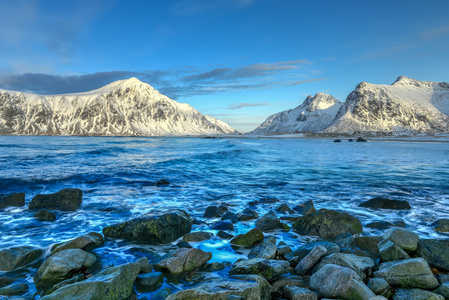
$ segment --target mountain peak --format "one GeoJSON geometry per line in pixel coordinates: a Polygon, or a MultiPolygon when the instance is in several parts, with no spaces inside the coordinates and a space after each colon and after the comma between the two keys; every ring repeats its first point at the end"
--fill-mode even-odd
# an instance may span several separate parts
{"type": "Polygon", "coordinates": [[[420,82],[419,81],[409,77],[402,75],[403,76],[399,76],[393,84],[393,85],[397,84],[408,85],[406,84],[411,84],[415,85],[420,82]]]}

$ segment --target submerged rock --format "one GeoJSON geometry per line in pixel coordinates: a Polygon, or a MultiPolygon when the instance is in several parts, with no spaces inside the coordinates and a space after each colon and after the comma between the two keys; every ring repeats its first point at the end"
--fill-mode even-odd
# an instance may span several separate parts
{"type": "Polygon", "coordinates": [[[300,214],[304,215],[309,214],[316,213],[317,211],[315,208],[312,200],[308,200],[308,201],[294,207],[293,206],[293,210],[300,214]]]}
{"type": "Polygon", "coordinates": [[[80,189],[68,188],[60,190],[56,193],[52,194],[39,194],[35,196],[29,204],[29,209],[39,208],[54,209],[65,211],[74,211],[81,206],[83,193],[80,189]]]}
{"type": "Polygon", "coordinates": [[[81,236],[64,243],[56,245],[52,250],[52,254],[54,254],[64,250],[71,249],[81,249],[88,252],[103,245],[104,241],[103,237],[100,233],[94,232],[89,233],[81,236]]]}
{"type": "Polygon", "coordinates": [[[159,179],[161,180],[157,181],[155,185],[158,186],[168,185],[171,183],[169,182],[168,181],[164,179],[159,179]]]}
{"type": "Polygon", "coordinates": [[[174,241],[185,234],[190,232],[193,221],[189,214],[182,210],[176,210],[172,212],[160,215],[149,213],[126,222],[106,227],[102,230],[105,237],[122,239],[141,242],[160,244],[168,243],[174,241]]]}
{"type": "Polygon", "coordinates": [[[229,272],[230,275],[243,274],[253,274],[263,276],[266,280],[271,281],[283,274],[289,273],[290,268],[290,264],[286,261],[274,260],[268,260],[261,258],[254,258],[250,259],[238,261],[233,264],[231,269],[229,272]]]}
{"type": "Polygon", "coordinates": [[[431,239],[423,239],[419,241],[419,248],[418,252],[419,256],[423,258],[428,262],[430,266],[444,271],[449,272],[449,240],[431,239]]]}
{"type": "Polygon", "coordinates": [[[196,232],[188,233],[183,236],[183,241],[186,242],[198,242],[208,240],[212,238],[213,238],[214,235],[212,233],[208,232],[200,231],[201,232],[196,232]]]}
{"type": "Polygon", "coordinates": [[[41,210],[35,214],[34,213],[33,217],[39,219],[37,220],[46,221],[55,221],[56,219],[56,215],[53,213],[45,209],[44,209],[42,210],[41,210]]]}
{"type": "Polygon", "coordinates": [[[382,221],[373,221],[375,222],[366,223],[368,224],[364,225],[365,227],[377,229],[381,230],[385,230],[390,228],[393,227],[405,227],[405,225],[403,221],[399,221],[391,223],[392,222],[382,221]]]}
{"type": "Polygon", "coordinates": [[[392,242],[403,249],[410,252],[414,252],[417,249],[419,240],[419,236],[415,233],[409,230],[403,228],[395,227],[396,228],[391,228],[386,231],[383,236],[383,240],[388,240],[392,242]]]}
{"type": "Polygon", "coordinates": [[[278,229],[282,229],[283,227],[281,222],[274,211],[270,211],[264,215],[259,219],[256,221],[255,226],[263,231],[268,231],[278,229]]]}
{"type": "Polygon", "coordinates": [[[163,260],[159,262],[156,266],[162,269],[166,269],[171,273],[175,275],[190,271],[203,265],[212,258],[212,252],[205,252],[199,249],[193,248],[181,248],[176,251],[163,260]]]}
{"type": "Polygon", "coordinates": [[[22,247],[14,247],[0,250],[0,271],[12,271],[29,264],[42,256],[45,250],[39,248],[28,246],[24,246],[22,247]]]}
{"type": "Polygon", "coordinates": [[[362,226],[360,221],[347,213],[334,211],[333,210],[322,209],[316,213],[305,215],[293,224],[293,228],[301,234],[304,235],[313,235],[325,238],[333,238],[346,233],[356,234],[362,232],[362,226]]]}
{"type": "Polygon", "coordinates": [[[373,208],[384,209],[406,210],[412,209],[411,208],[408,202],[404,200],[396,200],[381,198],[373,198],[359,205],[359,207],[373,208]]]}
{"type": "Polygon", "coordinates": [[[4,209],[4,208],[13,206],[14,207],[21,207],[25,205],[25,194],[23,193],[14,193],[4,196],[0,196],[0,209],[4,209]]]}
{"type": "Polygon", "coordinates": [[[263,241],[264,237],[262,230],[261,231],[259,228],[255,228],[246,233],[238,235],[232,239],[231,239],[230,243],[233,245],[246,247],[250,247],[257,243],[263,241]]]}

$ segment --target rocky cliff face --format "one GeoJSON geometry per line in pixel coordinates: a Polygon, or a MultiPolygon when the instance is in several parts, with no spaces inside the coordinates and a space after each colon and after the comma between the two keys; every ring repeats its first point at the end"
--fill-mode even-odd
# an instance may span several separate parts
{"type": "Polygon", "coordinates": [[[203,115],[187,104],[178,103],[161,94],[149,85],[134,78],[130,79],[118,81],[96,90],[84,93],[46,96],[4,90],[0,90],[0,134],[5,135],[77,135],[114,136],[154,136],[177,135],[230,134],[237,133],[235,129],[223,122],[212,117],[203,115]]]}
{"type": "Polygon", "coordinates": [[[319,132],[326,128],[331,124],[340,108],[343,104],[330,95],[322,93],[318,93],[314,96],[308,96],[301,105],[293,109],[285,111],[272,115],[263,123],[250,134],[272,134],[278,133],[313,132],[319,132]]]}

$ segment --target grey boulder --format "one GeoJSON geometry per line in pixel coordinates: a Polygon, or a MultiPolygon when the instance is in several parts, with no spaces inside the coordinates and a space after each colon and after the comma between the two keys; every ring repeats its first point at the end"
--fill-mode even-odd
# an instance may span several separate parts
{"type": "Polygon", "coordinates": [[[156,266],[162,269],[166,269],[172,274],[176,275],[193,270],[193,269],[201,267],[203,265],[212,258],[212,253],[203,251],[199,249],[193,248],[181,248],[176,251],[172,254],[158,263],[156,266]]]}
{"type": "Polygon", "coordinates": [[[449,240],[437,239],[424,239],[419,241],[419,248],[418,252],[419,256],[423,258],[428,262],[430,266],[444,271],[449,272],[449,240]]]}
{"type": "Polygon", "coordinates": [[[264,215],[259,219],[255,222],[255,226],[265,232],[265,231],[269,231],[278,229],[282,229],[283,227],[281,222],[274,211],[270,211],[264,215]]]}
{"type": "Polygon", "coordinates": [[[392,242],[388,240],[382,240],[378,245],[379,250],[381,258],[383,262],[394,261],[396,260],[407,259],[411,257],[401,248],[392,242]]]}
{"type": "Polygon", "coordinates": [[[273,260],[268,260],[260,258],[254,258],[252,259],[242,260],[234,263],[229,273],[231,275],[238,275],[251,274],[263,276],[267,281],[271,281],[275,279],[283,274],[289,273],[290,269],[290,265],[287,261],[273,260]]]}
{"type": "Polygon", "coordinates": [[[392,242],[406,251],[413,252],[417,249],[419,240],[419,236],[415,233],[409,230],[402,228],[398,227],[394,227],[389,229],[385,232],[383,236],[383,240],[388,240],[392,242]]]}
{"type": "Polygon", "coordinates": [[[434,293],[420,289],[398,289],[394,295],[393,296],[393,300],[443,300],[446,299],[442,296],[435,293],[434,293]]]}
{"type": "Polygon", "coordinates": [[[328,264],[332,264],[337,265],[344,267],[349,268],[355,272],[356,272],[359,277],[364,281],[366,280],[367,274],[370,274],[375,265],[374,261],[368,257],[364,257],[352,254],[339,253],[335,253],[330,255],[323,258],[314,269],[314,273],[323,267],[328,264]]]}
{"type": "Polygon", "coordinates": [[[90,233],[83,235],[61,244],[55,245],[52,250],[52,254],[54,254],[64,250],[71,249],[81,249],[88,252],[96,248],[101,246],[104,242],[104,238],[100,233],[94,232],[90,232],[90,233]]]}
{"type": "Polygon", "coordinates": [[[43,249],[33,247],[29,246],[24,246],[22,247],[14,247],[0,250],[0,271],[12,271],[19,268],[24,266],[34,261],[42,256],[44,252],[43,249]]]}
{"type": "Polygon", "coordinates": [[[314,265],[318,263],[321,259],[323,257],[327,254],[327,250],[324,246],[320,245],[317,245],[301,260],[295,268],[295,273],[298,274],[303,275],[313,268],[314,265]]]}
{"type": "Polygon", "coordinates": [[[277,248],[276,245],[271,242],[267,240],[256,246],[249,252],[248,257],[249,259],[254,258],[256,258],[273,259],[276,255],[277,248]]]}

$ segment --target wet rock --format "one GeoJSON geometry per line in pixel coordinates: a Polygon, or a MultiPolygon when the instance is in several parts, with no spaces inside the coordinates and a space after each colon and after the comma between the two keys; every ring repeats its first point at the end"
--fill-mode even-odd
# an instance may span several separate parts
{"type": "Polygon", "coordinates": [[[3,287],[9,285],[14,282],[14,279],[13,279],[6,277],[0,277],[0,287],[3,287]]]}
{"type": "Polygon", "coordinates": [[[316,213],[317,211],[315,208],[312,200],[308,200],[308,201],[294,207],[293,206],[293,210],[300,214],[304,215],[316,213]]]}
{"type": "Polygon", "coordinates": [[[196,232],[188,233],[183,236],[183,241],[186,242],[198,242],[208,240],[212,238],[213,238],[214,235],[212,233],[208,232],[200,231],[201,232],[196,232]]]}
{"type": "Polygon", "coordinates": [[[128,264],[121,265],[114,267],[108,268],[93,276],[83,281],[71,284],[60,288],[50,295],[43,297],[42,300],[50,300],[71,299],[75,300],[90,299],[100,299],[104,300],[123,299],[127,299],[131,294],[133,290],[133,284],[140,270],[140,265],[137,263],[130,263],[128,264]]]}
{"type": "Polygon", "coordinates": [[[274,211],[270,211],[264,215],[259,219],[256,221],[255,226],[263,231],[268,231],[278,229],[282,229],[283,227],[281,222],[274,211]]]}
{"type": "Polygon", "coordinates": [[[168,185],[171,183],[169,182],[168,181],[164,179],[159,179],[161,180],[157,181],[155,185],[157,186],[168,185]]]}
{"type": "Polygon", "coordinates": [[[321,259],[323,257],[327,254],[327,250],[324,246],[320,245],[317,245],[301,260],[295,268],[295,273],[300,275],[304,275],[305,274],[315,266],[321,259]]]}
{"type": "Polygon", "coordinates": [[[386,297],[386,298],[390,298],[392,294],[393,291],[392,291],[391,287],[386,280],[379,278],[372,278],[368,280],[367,286],[372,290],[374,294],[386,297]]]}
{"type": "Polygon", "coordinates": [[[233,238],[235,236],[231,234],[224,231],[219,231],[217,234],[217,236],[223,239],[224,239],[228,240],[233,238]]]}
{"type": "Polygon", "coordinates": [[[365,227],[370,228],[382,230],[384,230],[388,229],[392,227],[405,227],[405,223],[402,221],[398,221],[391,223],[392,222],[382,221],[376,221],[365,224],[365,227]]]}
{"type": "Polygon", "coordinates": [[[386,262],[410,258],[410,256],[401,248],[392,242],[388,240],[384,240],[380,242],[378,246],[380,254],[381,257],[383,262],[386,262]]]}
{"type": "Polygon", "coordinates": [[[367,278],[369,274],[370,275],[375,265],[374,261],[368,257],[362,257],[357,255],[351,254],[339,253],[335,253],[330,255],[323,258],[314,269],[314,272],[316,272],[328,264],[333,264],[352,269],[364,282],[367,278]]]}
{"type": "Polygon", "coordinates": [[[407,210],[411,209],[411,208],[408,202],[404,200],[396,200],[381,198],[373,198],[359,205],[359,207],[373,208],[380,209],[386,209],[403,210],[407,210]]]}
{"type": "Polygon", "coordinates": [[[0,288],[0,295],[5,296],[11,297],[12,296],[17,296],[25,294],[28,290],[29,288],[27,284],[23,283],[13,283],[13,284],[0,288]]]}
{"type": "Polygon", "coordinates": [[[274,244],[275,246],[277,242],[276,240],[276,237],[274,236],[269,236],[265,238],[265,241],[268,241],[274,244]]]}
{"type": "Polygon", "coordinates": [[[272,283],[271,294],[272,292],[272,298],[275,298],[280,296],[280,294],[282,287],[287,286],[305,287],[306,285],[302,277],[298,275],[289,275],[286,274],[282,275],[272,283]]]}
{"type": "Polygon", "coordinates": [[[292,253],[292,250],[290,246],[286,245],[281,245],[283,246],[278,246],[277,249],[277,254],[281,256],[283,256],[289,253],[292,253]]]}
{"type": "Polygon", "coordinates": [[[70,284],[71,284],[82,281],[86,279],[84,274],[80,274],[76,276],[60,282],[55,285],[44,294],[49,295],[51,294],[57,290],[61,288],[70,284]]]}
{"type": "Polygon", "coordinates": [[[51,256],[42,264],[33,278],[36,285],[44,285],[46,286],[53,285],[59,282],[67,279],[77,271],[90,267],[96,260],[96,256],[79,249],[70,249],[68,250],[64,250],[51,256]]]}
{"type": "Polygon", "coordinates": [[[322,209],[316,213],[305,215],[293,224],[293,228],[301,234],[304,235],[312,235],[319,236],[323,238],[334,238],[340,235],[348,232],[351,234],[357,234],[362,232],[362,226],[360,221],[356,218],[346,213],[332,210],[322,209]]]}
{"type": "Polygon", "coordinates": [[[294,210],[290,208],[287,204],[282,204],[278,206],[275,211],[282,214],[286,214],[286,213],[290,214],[294,214],[295,212],[294,210]]]}
{"type": "Polygon", "coordinates": [[[82,197],[83,195],[81,189],[67,188],[59,191],[59,192],[52,194],[39,194],[35,196],[29,204],[29,209],[40,208],[51,209],[55,209],[63,211],[74,211],[81,206],[82,202],[82,197]]]}
{"type": "Polygon", "coordinates": [[[434,230],[438,232],[445,233],[449,232],[449,219],[439,219],[431,224],[430,226],[434,228],[434,230]]]}
{"type": "MultiPolygon", "coordinates": [[[[442,284],[448,282],[449,282],[449,275],[445,274],[436,274],[437,276],[437,278],[440,284],[442,284]]],[[[0,284],[1,287],[1,283],[0,284]]],[[[1,282],[1,279],[0,281],[1,282]]]]}
{"type": "Polygon", "coordinates": [[[240,222],[241,221],[248,221],[253,219],[257,219],[259,218],[259,214],[254,210],[249,208],[247,208],[245,209],[237,215],[240,222]]]}
{"type": "Polygon", "coordinates": [[[319,292],[320,296],[332,298],[351,299],[359,299],[368,300],[376,295],[361,281],[359,276],[352,270],[348,268],[331,264],[329,264],[324,266],[317,272],[310,277],[310,288],[315,291],[319,292]]]}
{"type": "Polygon", "coordinates": [[[202,266],[199,270],[205,272],[210,272],[223,270],[225,268],[231,265],[231,262],[225,261],[223,262],[219,262],[207,263],[202,266]]]}
{"type": "Polygon", "coordinates": [[[429,264],[432,267],[449,272],[449,240],[429,239],[423,239],[419,241],[419,248],[418,252],[419,256],[425,259],[429,264]]]}
{"type": "Polygon", "coordinates": [[[182,210],[175,210],[175,211],[161,215],[149,213],[126,222],[106,227],[102,230],[105,237],[122,239],[140,242],[163,244],[174,241],[185,234],[190,232],[193,221],[189,215],[189,214],[182,210]]]}
{"type": "Polygon", "coordinates": [[[222,217],[221,216],[221,220],[229,220],[233,223],[237,223],[239,220],[237,214],[233,213],[228,211],[229,212],[224,213],[222,217]]]}
{"type": "Polygon", "coordinates": [[[361,137],[358,137],[356,140],[356,142],[367,142],[367,140],[361,137]]]}
{"type": "Polygon", "coordinates": [[[191,299],[214,300],[241,299],[268,300],[270,299],[270,285],[263,277],[255,275],[240,275],[236,276],[232,276],[229,278],[216,278],[206,281],[191,289],[182,290],[167,297],[166,300],[186,300],[191,299]]]}
{"type": "Polygon", "coordinates": [[[318,296],[316,293],[309,290],[305,288],[297,287],[293,286],[293,287],[289,286],[285,286],[282,288],[282,292],[285,299],[290,300],[318,300],[318,296]]]}
{"type": "Polygon", "coordinates": [[[436,290],[434,292],[442,296],[446,299],[449,299],[449,282],[444,282],[446,283],[441,284],[439,288],[436,290]]]}
{"type": "Polygon", "coordinates": [[[284,216],[280,216],[279,218],[284,221],[295,222],[301,218],[303,216],[301,215],[282,215],[284,216]]]}
{"type": "Polygon", "coordinates": [[[7,207],[21,207],[25,205],[25,194],[23,193],[14,193],[4,196],[0,196],[0,209],[3,209],[7,207]]]}
{"type": "Polygon", "coordinates": [[[248,257],[249,259],[256,258],[273,259],[276,255],[277,248],[275,244],[274,244],[269,241],[265,241],[260,244],[256,246],[249,252],[248,257]]]}
{"type": "Polygon", "coordinates": [[[348,139],[348,142],[353,142],[353,139],[348,139]]]}
{"type": "Polygon", "coordinates": [[[104,244],[104,240],[103,236],[99,233],[95,232],[91,232],[81,236],[64,243],[56,245],[52,250],[52,254],[54,254],[64,250],[71,249],[81,249],[88,252],[92,251],[92,250],[101,246],[104,244]]]}
{"type": "Polygon", "coordinates": [[[333,253],[338,253],[340,252],[340,248],[337,244],[327,241],[317,241],[313,242],[307,243],[293,251],[293,255],[297,256],[301,259],[302,259],[315,247],[319,245],[325,247],[327,251],[327,255],[329,255],[333,253]]]}
{"type": "Polygon", "coordinates": [[[147,257],[142,257],[136,261],[141,267],[139,274],[140,273],[147,273],[152,272],[153,268],[153,265],[149,263],[149,261],[147,257]]]}
{"type": "Polygon", "coordinates": [[[415,233],[409,230],[402,228],[394,227],[396,228],[391,228],[386,231],[383,236],[383,240],[389,240],[406,251],[413,252],[417,250],[419,240],[419,236],[415,233]]]}
{"type": "Polygon", "coordinates": [[[446,299],[443,296],[427,291],[419,289],[398,289],[393,296],[392,300],[442,300],[446,299]]]}
{"type": "Polygon", "coordinates": [[[154,272],[150,273],[138,274],[136,281],[138,285],[144,289],[147,289],[154,288],[162,284],[163,280],[163,274],[159,272],[154,272]]]}
{"type": "Polygon", "coordinates": [[[235,230],[233,225],[232,221],[228,220],[223,220],[225,221],[219,221],[215,223],[214,224],[212,228],[214,230],[222,230],[233,231],[235,230]]]}
{"type": "Polygon", "coordinates": [[[177,248],[194,248],[187,242],[182,241],[180,243],[179,241],[176,245],[179,247],[177,248]]]}
{"type": "Polygon", "coordinates": [[[12,271],[29,264],[42,256],[44,252],[43,249],[41,249],[29,246],[24,246],[22,247],[14,247],[0,250],[0,271],[12,271]]]}
{"type": "Polygon", "coordinates": [[[341,140],[339,139],[335,139],[334,142],[341,142],[341,140]]]}
{"type": "Polygon", "coordinates": [[[215,218],[222,217],[224,213],[228,210],[226,206],[222,205],[218,206],[208,206],[205,211],[203,215],[203,218],[215,218]]]}
{"type": "Polygon", "coordinates": [[[268,260],[261,258],[254,258],[252,259],[242,260],[234,263],[229,273],[230,275],[247,274],[253,274],[262,276],[268,281],[274,280],[278,277],[283,274],[289,273],[290,268],[290,264],[286,261],[272,260],[268,260]]]}
{"type": "Polygon", "coordinates": [[[166,269],[172,274],[176,275],[193,270],[193,269],[201,267],[203,265],[212,258],[212,252],[205,252],[199,249],[193,248],[181,248],[176,251],[172,254],[158,263],[156,266],[162,269],[166,269]]]}
{"type": "Polygon", "coordinates": [[[262,230],[261,231],[259,228],[255,228],[246,233],[238,235],[229,242],[233,245],[246,247],[250,247],[262,241],[263,241],[264,237],[262,230]]]}
{"type": "Polygon", "coordinates": [[[378,245],[382,240],[382,236],[359,236],[353,238],[353,245],[359,248],[360,249],[368,251],[372,253],[379,254],[379,250],[378,245]]]}
{"type": "Polygon", "coordinates": [[[53,213],[47,210],[43,209],[44,210],[41,210],[35,214],[34,213],[33,217],[39,219],[37,220],[46,221],[55,221],[56,219],[56,215],[53,213]]]}
{"type": "Polygon", "coordinates": [[[374,277],[385,279],[391,286],[406,288],[417,288],[432,289],[438,287],[438,282],[426,261],[421,258],[415,258],[384,263],[379,266],[378,271],[374,272],[374,277]]]}

